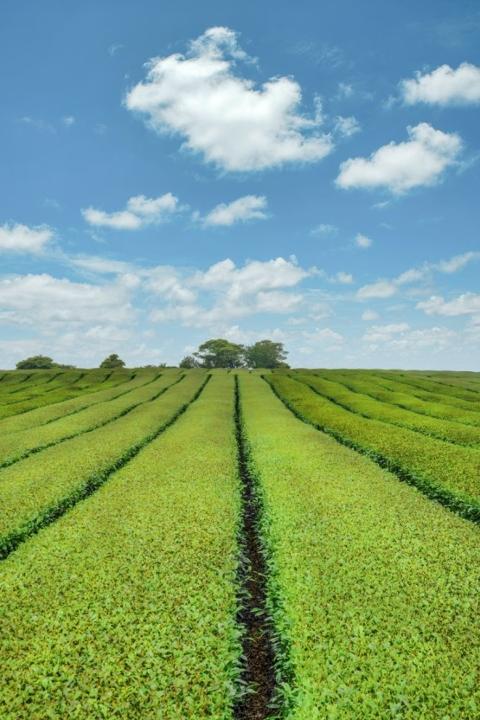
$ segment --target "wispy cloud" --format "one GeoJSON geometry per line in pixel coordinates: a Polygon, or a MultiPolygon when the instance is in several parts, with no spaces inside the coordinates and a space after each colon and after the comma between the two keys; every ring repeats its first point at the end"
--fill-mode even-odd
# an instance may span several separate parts
{"type": "Polygon", "coordinates": [[[267,200],[265,196],[249,195],[237,199],[229,203],[222,203],[213,208],[207,215],[202,218],[198,213],[194,214],[194,219],[199,220],[205,227],[218,226],[231,226],[238,223],[243,223],[254,220],[263,220],[267,218],[267,200]]]}
{"type": "Polygon", "coordinates": [[[82,210],[82,214],[87,223],[93,226],[113,228],[119,230],[137,230],[152,224],[158,224],[172,217],[179,209],[178,198],[171,193],[167,193],[157,198],[148,198],[143,195],[134,196],[129,199],[124,210],[109,213],[92,207],[87,208],[82,210]]]}
{"type": "Polygon", "coordinates": [[[332,224],[325,223],[321,223],[313,228],[309,233],[313,236],[333,236],[337,235],[339,230],[338,227],[332,224]]]}

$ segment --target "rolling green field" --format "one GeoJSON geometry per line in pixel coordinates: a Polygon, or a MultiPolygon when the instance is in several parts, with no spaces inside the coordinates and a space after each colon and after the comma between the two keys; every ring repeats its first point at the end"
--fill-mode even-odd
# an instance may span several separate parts
{"type": "Polygon", "coordinates": [[[8,371],[0,373],[0,716],[6,720],[46,719],[255,720],[278,718],[293,720],[480,720],[480,373],[364,370],[190,370],[155,369],[8,371]]]}

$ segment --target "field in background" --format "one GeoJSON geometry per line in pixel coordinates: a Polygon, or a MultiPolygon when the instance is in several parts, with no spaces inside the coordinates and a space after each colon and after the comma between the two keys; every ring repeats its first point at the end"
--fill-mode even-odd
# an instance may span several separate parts
{"type": "Polygon", "coordinates": [[[480,373],[361,370],[190,370],[152,369],[18,371],[0,372],[0,673],[0,717],[10,720],[41,718],[257,719],[278,717],[292,720],[480,718],[480,593],[480,373]]]}

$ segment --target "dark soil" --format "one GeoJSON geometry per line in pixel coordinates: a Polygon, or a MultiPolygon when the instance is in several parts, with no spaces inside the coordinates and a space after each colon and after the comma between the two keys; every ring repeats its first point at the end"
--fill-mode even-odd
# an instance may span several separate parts
{"type": "Polygon", "coordinates": [[[275,690],[275,657],[273,647],[271,629],[267,612],[267,568],[259,532],[261,511],[255,490],[255,483],[249,471],[248,462],[248,451],[242,429],[241,408],[238,381],[236,376],[235,381],[235,420],[238,455],[238,467],[241,483],[242,501],[241,542],[244,556],[240,572],[241,598],[238,620],[244,629],[243,647],[244,665],[240,683],[247,689],[234,706],[234,717],[238,720],[263,720],[273,717],[272,702],[275,690]]]}

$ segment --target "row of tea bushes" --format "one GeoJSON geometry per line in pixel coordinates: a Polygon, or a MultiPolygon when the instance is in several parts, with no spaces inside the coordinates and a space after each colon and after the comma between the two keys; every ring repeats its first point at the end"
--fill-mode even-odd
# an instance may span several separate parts
{"type": "MultiPolygon", "coordinates": [[[[0,692],[0,715],[3,720],[31,720],[35,718],[59,718],[125,720],[149,719],[176,720],[231,720],[241,648],[236,620],[236,583],[239,500],[233,413],[233,376],[213,376],[204,391],[175,424],[145,448],[96,493],[25,544],[0,566],[2,593],[2,680],[0,692]]],[[[186,381],[178,385],[174,392],[186,387],[186,381]]]]}
{"type": "MultiPolygon", "coordinates": [[[[252,375],[240,378],[244,428],[250,445],[250,466],[256,477],[264,515],[262,531],[270,560],[269,584],[271,609],[281,638],[279,665],[283,717],[293,720],[392,718],[415,720],[422,718],[477,718],[480,713],[480,688],[477,675],[480,644],[478,578],[480,555],[480,529],[432,502],[365,457],[341,445],[309,425],[299,422],[272,393],[268,385],[252,375]]],[[[273,374],[271,379],[292,401],[309,392],[314,397],[308,413],[318,406],[318,397],[297,382],[299,396],[293,390],[295,383],[287,378],[279,383],[273,374]]]]}
{"type": "Polygon", "coordinates": [[[334,436],[342,442],[368,455],[409,482],[414,484],[431,497],[440,501],[468,518],[480,521],[480,452],[475,448],[457,446],[376,420],[361,417],[320,396],[302,383],[280,374],[273,374],[267,378],[272,387],[285,402],[303,419],[334,436]]]}

